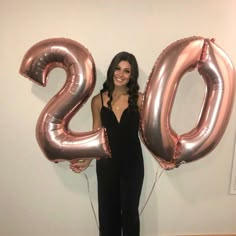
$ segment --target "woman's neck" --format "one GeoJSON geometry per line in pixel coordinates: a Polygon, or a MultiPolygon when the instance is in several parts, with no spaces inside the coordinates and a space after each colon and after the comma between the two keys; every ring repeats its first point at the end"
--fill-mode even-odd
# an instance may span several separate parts
{"type": "Polygon", "coordinates": [[[113,93],[113,95],[127,95],[128,94],[128,90],[126,86],[124,87],[115,87],[113,93]]]}

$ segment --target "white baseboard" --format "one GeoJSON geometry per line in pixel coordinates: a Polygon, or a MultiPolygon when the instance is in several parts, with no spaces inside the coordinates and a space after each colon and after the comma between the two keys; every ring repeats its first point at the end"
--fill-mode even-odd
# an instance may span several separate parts
{"type": "Polygon", "coordinates": [[[236,236],[236,234],[197,234],[199,235],[194,234],[190,235],[191,234],[184,234],[180,235],[165,235],[168,236],[236,236]]]}

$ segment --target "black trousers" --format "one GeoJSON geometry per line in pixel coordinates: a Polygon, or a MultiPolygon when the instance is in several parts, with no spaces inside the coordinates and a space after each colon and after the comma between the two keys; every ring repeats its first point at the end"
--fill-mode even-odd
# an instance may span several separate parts
{"type": "Polygon", "coordinates": [[[97,171],[98,191],[98,207],[100,232],[100,236],[140,236],[139,209],[138,211],[140,197],[143,183],[144,173],[143,159],[140,159],[134,162],[130,165],[124,162],[122,163],[112,159],[99,159],[96,166],[97,171]]]}

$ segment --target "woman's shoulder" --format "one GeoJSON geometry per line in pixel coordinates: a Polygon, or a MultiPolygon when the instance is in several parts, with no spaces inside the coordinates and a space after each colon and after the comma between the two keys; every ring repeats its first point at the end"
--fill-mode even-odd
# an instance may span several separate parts
{"type": "Polygon", "coordinates": [[[141,102],[144,96],[144,94],[140,92],[138,92],[138,100],[139,102],[141,99],[141,102]]]}
{"type": "Polygon", "coordinates": [[[95,95],[92,97],[92,100],[96,100],[95,101],[99,99],[100,97],[101,99],[101,93],[99,93],[95,95]]]}
{"type": "Polygon", "coordinates": [[[101,100],[102,97],[107,97],[108,95],[107,96],[107,91],[103,92],[101,92],[93,96],[92,99],[93,100],[98,101],[96,100],[101,100]]]}
{"type": "Polygon", "coordinates": [[[100,93],[96,94],[96,95],[92,97],[91,104],[91,105],[93,108],[97,107],[97,108],[101,107],[101,94],[100,93]]]}
{"type": "Polygon", "coordinates": [[[101,92],[99,93],[94,96],[93,95],[92,102],[91,101],[92,105],[101,107],[102,105],[102,101],[107,100],[107,92],[103,92],[101,93],[101,92]]]}
{"type": "Polygon", "coordinates": [[[138,93],[138,97],[141,98],[143,97],[143,93],[139,92],[138,93]]]}

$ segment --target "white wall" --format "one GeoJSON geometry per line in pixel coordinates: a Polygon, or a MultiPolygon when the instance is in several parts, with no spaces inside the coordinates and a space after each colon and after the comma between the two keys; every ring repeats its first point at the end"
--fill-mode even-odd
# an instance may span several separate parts
{"type": "MultiPolygon", "coordinates": [[[[37,118],[47,102],[60,88],[65,80],[65,74],[60,68],[52,71],[46,88],[39,87],[18,74],[19,68],[25,52],[33,45],[39,41],[47,38],[58,37],[70,38],[79,42],[89,49],[95,61],[98,78],[94,94],[98,92],[104,80],[107,67],[113,55],[121,50],[128,50],[136,55],[140,66],[140,82],[142,92],[155,61],[164,48],[176,40],[194,35],[215,38],[217,42],[228,54],[236,65],[236,52],[235,48],[236,38],[235,27],[236,17],[235,13],[236,1],[232,0],[147,0],[143,1],[133,0],[120,1],[114,0],[70,0],[64,1],[0,0],[0,23],[1,35],[0,39],[1,65],[0,75],[1,83],[1,118],[0,127],[2,135],[0,137],[1,148],[0,195],[0,235],[9,236],[70,236],[85,235],[90,236],[99,235],[90,203],[86,179],[83,174],[77,175],[68,170],[68,163],[53,164],[44,157],[38,146],[34,135],[37,118]]],[[[235,109],[227,129],[221,141],[214,151],[202,159],[162,174],[141,217],[141,235],[150,236],[192,233],[236,233],[236,195],[230,195],[229,190],[235,131],[235,109]]],[[[199,74],[193,72],[184,77],[180,86],[173,110],[172,121],[177,131],[189,130],[194,124],[199,112],[204,86],[199,74]]],[[[158,164],[143,146],[146,173],[140,209],[144,204],[153,184],[158,164]]],[[[90,100],[71,122],[72,129],[82,131],[91,130],[90,100]]],[[[94,165],[85,172],[89,178],[91,198],[96,210],[97,204],[95,169],[94,165]]]]}

